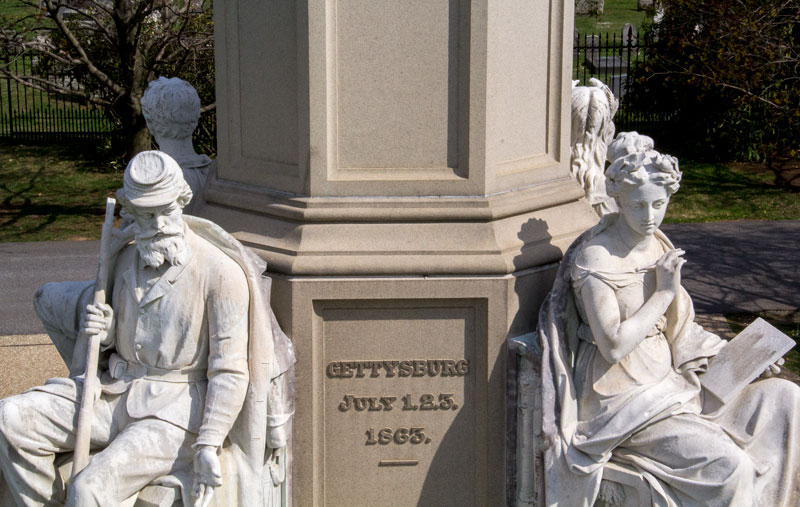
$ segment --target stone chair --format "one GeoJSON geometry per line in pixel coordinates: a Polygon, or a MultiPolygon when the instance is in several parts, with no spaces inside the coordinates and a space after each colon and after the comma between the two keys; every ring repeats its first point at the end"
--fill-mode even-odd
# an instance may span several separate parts
{"type": "MultiPolygon", "coordinates": [[[[542,432],[542,396],[541,353],[536,332],[508,339],[509,348],[518,355],[517,372],[517,447],[516,451],[517,467],[517,485],[514,507],[537,507],[545,505],[544,450],[547,444],[542,432]]],[[[636,507],[649,504],[651,495],[649,486],[640,473],[631,467],[616,463],[607,463],[603,470],[603,479],[595,507],[636,507]]]]}

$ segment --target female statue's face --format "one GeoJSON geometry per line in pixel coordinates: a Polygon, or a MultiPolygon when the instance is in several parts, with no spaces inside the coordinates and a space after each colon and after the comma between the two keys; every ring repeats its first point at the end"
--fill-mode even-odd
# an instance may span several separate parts
{"type": "Polygon", "coordinates": [[[654,234],[663,221],[669,200],[669,196],[666,187],[648,181],[640,186],[626,186],[622,191],[618,200],[621,214],[630,228],[641,236],[649,236],[654,234]]]}

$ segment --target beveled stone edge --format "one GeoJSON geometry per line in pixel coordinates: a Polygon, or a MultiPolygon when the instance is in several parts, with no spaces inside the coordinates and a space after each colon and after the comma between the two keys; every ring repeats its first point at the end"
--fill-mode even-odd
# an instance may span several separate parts
{"type": "Polygon", "coordinates": [[[585,200],[581,199],[496,220],[422,221],[405,220],[317,222],[301,222],[272,215],[259,215],[231,207],[208,206],[204,215],[229,230],[244,244],[253,249],[268,262],[269,271],[290,275],[314,276],[451,275],[502,275],[558,261],[575,237],[596,223],[597,216],[585,200]]]}
{"type": "Polygon", "coordinates": [[[566,177],[522,188],[484,196],[436,196],[390,197],[359,196],[347,197],[310,197],[291,194],[260,187],[255,187],[217,178],[216,174],[211,174],[203,195],[207,203],[264,215],[269,215],[299,222],[351,222],[447,220],[458,221],[484,221],[497,220],[522,213],[551,207],[577,200],[583,196],[583,191],[572,178],[566,177]]]}

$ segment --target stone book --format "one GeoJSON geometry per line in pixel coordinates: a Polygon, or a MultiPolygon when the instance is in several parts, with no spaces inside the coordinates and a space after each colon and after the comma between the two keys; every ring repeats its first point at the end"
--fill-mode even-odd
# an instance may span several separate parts
{"type": "Polygon", "coordinates": [[[707,372],[700,376],[701,383],[706,391],[712,394],[724,403],[729,402],[747,385],[758,377],[769,367],[795,346],[795,341],[759,317],[726,345],[711,361],[707,372]]]}

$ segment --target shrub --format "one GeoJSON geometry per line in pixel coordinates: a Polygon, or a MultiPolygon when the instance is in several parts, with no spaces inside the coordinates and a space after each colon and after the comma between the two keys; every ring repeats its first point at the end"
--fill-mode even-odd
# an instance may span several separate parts
{"type": "Polygon", "coordinates": [[[649,28],[648,34],[654,41],[645,64],[636,69],[629,99],[633,107],[655,113],[667,119],[657,135],[673,144],[680,144],[679,150],[698,159],[708,158],[758,161],[797,156],[800,124],[800,30],[797,25],[800,14],[800,0],[780,0],[773,2],[758,0],[662,0],[663,15],[660,21],[649,28]]]}

